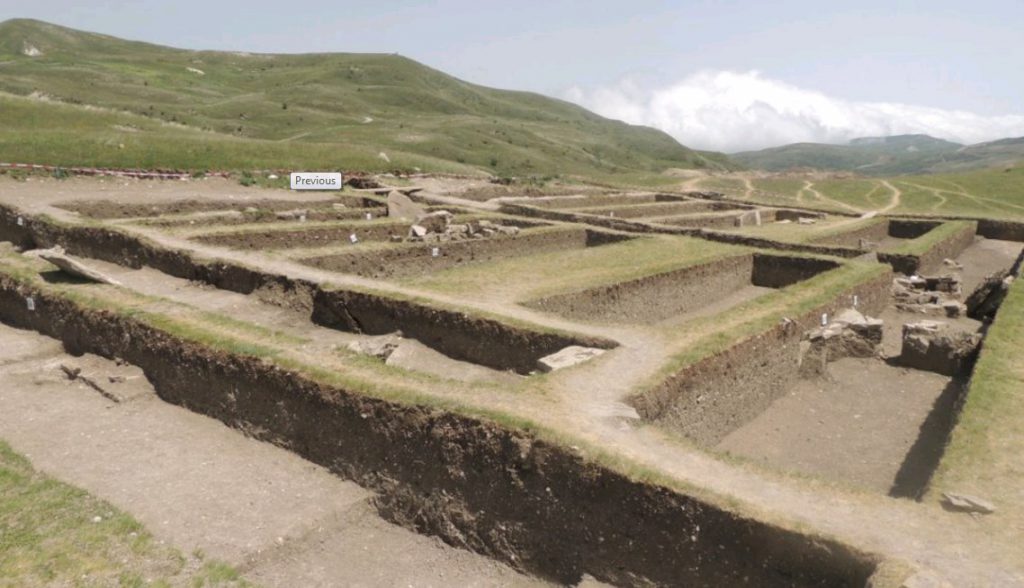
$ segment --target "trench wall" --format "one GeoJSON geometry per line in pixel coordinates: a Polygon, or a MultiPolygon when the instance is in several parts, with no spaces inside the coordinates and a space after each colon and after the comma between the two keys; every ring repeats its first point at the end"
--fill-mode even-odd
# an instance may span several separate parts
{"type": "Polygon", "coordinates": [[[860,248],[860,240],[865,240],[877,243],[889,236],[889,222],[885,219],[876,219],[875,221],[863,227],[813,240],[815,244],[860,248]]]}
{"type": "Polygon", "coordinates": [[[527,373],[535,368],[538,359],[572,344],[606,349],[616,346],[615,342],[605,339],[535,330],[492,319],[371,293],[326,289],[320,284],[224,262],[195,260],[187,252],[164,249],[122,232],[106,228],[65,226],[23,217],[24,227],[16,224],[17,214],[0,205],[0,240],[13,240],[22,247],[49,247],[60,244],[71,254],[106,261],[133,268],[150,267],[176,277],[206,283],[222,289],[256,296],[266,302],[310,313],[313,322],[358,333],[379,334],[401,331],[408,337],[417,339],[450,357],[498,369],[527,373]]]}
{"type": "Polygon", "coordinates": [[[654,322],[695,310],[711,304],[726,294],[749,285],[754,264],[753,255],[747,254],[723,259],[615,284],[547,297],[526,303],[525,306],[579,320],[599,320],[611,322],[654,322]]]}
{"type": "Polygon", "coordinates": [[[920,237],[941,225],[942,221],[929,221],[898,219],[888,219],[888,236],[901,239],[915,239],[920,237]]]}
{"type": "Polygon", "coordinates": [[[879,261],[890,264],[896,271],[908,275],[931,272],[941,268],[943,259],[950,258],[955,258],[974,242],[977,227],[973,224],[968,224],[961,229],[935,243],[922,253],[918,254],[913,254],[878,252],[879,261]]]}
{"type": "Polygon", "coordinates": [[[681,196],[666,194],[647,193],[634,195],[624,194],[595,194],[579,196],[574,195],[530,198],[518,200],[524,204],[528,202],[528,205],[548,209],[565,209],[607,206],[614,206],[660,202],[681,201],[685,198],[681,196]]]}
{"type": "Polygon", "coordinates": [[[772,288],[782,288],[811,278],[821,273],[840,267],[838,262],[824,259],[773,255],[754,253],[753,258],[753,263],[750,283],[756,286],[772,288]]]}
{"type": "Polygon", "coordinates": [[[699,213],[722,210],[733,210],[742,208],[741,206],[732,204],[698,200],[681,200],[669,202],[655,202],[633,206],[615,206],[578,209],[572,211],[581,214],[587,214],[620,218],[631,218],[652,217],[699,213]]]}
{"type": "Polygon", "coordinates": [[[0,281],[0,320],[15,327],[32,329],[61,340],[72,354],[89,353],[126,360],[142,369],[162,399],[212,417],[257,438],[288,449],[374,491],[379,512],[392,521],[505,562],[519,569],[567,585],[577,584],[585,572],[602,581],[622,585],[662,585],[863,586],[877,563],[874,559],[828,539],[811,538],[736,515],[663,487],[637,482],[524,432],[430,407],[399,404],[324,385],[260,359],[210,349],[114,313],[89,309],[1,276],[0,281]],[[36,300],[36,311],[28,311],[23,299],[31,294],[36,300]]]}
{"type": "Polygon", "coordinates": [[[265,230],[255,231],[218,232],[191,237],[190,240],[211,245],[247,250],[275,249],[305,247],[330,244],[349,243],[350,235],[355,234],[360,241],[387,241],[393,235],[405,237],[409,229],[408,224],[368,222],[364,223],[350,223],[311,228],[284,229],[269,227],[265,230]]]}
{"type": "Polygon", "coordinates": [[[380,206],[380,202],[362,197],[337,197],[329,199],[304,201],[279,199],[237,200],[201,200],[197,199],[160,201],[149,203],[124,203],[107,200],[95,200],[73,201],[57,204],[59,208],[77,213],[90,218],[105,218],[109,219],[147,217],[170,214],[223,211],[243,211],[248,208],[275,211],[330,208],[334,203],[363,208],[380,206]]]}
{"type": "Polygon", "coordinates": [[[305,258],[302,263],[321,269],[381,279],[415,276],[435,272],[470,263],[476,263],[571,249],[575,249],[627,240],[632,236],[598,232],[578,227],[552,230],[526,230],[514,236],[498,236],[484,239],[425,244],[427,243],[407,244],[390,248],[347,252],[343,253],[305,258]],[[433,252],[436,247],[437,257],[433,252]]]}
{"type": "Polygon", "coordinates": [[[714,446],[731,432],[754,418],[787,390],[799,378],[800,340],[803,332],[819,324],[821,313],[835,314],[839,310],[852,306],[852,296],[857,296],[860,310],[870,315],[880,313],[888,303],[892,274],[887,272],[880,276],[841,293],[835,300],[796,317],[790,317],[794,322],[788,325],[780,323],[762,332],[744,339],[728,348],[688,365],[648,390],[631,398],[631,403],[643,418],[705,446],[714,446]]]}

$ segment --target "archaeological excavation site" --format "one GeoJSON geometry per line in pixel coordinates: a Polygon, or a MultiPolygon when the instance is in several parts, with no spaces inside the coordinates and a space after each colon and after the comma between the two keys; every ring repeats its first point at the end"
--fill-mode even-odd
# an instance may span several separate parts
{"type": "Polygon", "coordinates": [[[325,579],[376,561],[368,585],[425,577],[430,585],[697,586],[1011,586],[1019,579],[1019,552],[990,546],[1021,531],[987,524],[1018,506],[964,482],[962,457],[978,424],[968,413],[1007,347],[1006,314],[1024,312],[1020,286],[1024,223],[981,218],[846,213],[752,203],[709,190],[629,191],[578,185],[547,196],[464,176],[351,176],[341,192],[309,192],[243,187],[227,179],[0,178],[0,365],[5,435],[45,464],[46,447],[61,447],[71,479],[117,504],[130,504],[157,536],[232,563],[249,580],[270,585],[331,585],[325,579]],[[221,485],[239,500],[203,507],[221,485]],[[111,455],[81,449],[105,443],[118,449],[111,455]],[[243,457],[242,442],[272,454],[243,457]],[[191,452],[213,467],[188,466],[191,452]]]}

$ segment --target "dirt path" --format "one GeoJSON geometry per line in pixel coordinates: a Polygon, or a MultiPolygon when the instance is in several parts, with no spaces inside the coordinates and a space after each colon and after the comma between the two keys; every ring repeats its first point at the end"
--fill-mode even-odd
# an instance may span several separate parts
{"type": "Polygon", "coordinates": [[[0,325],[0,406],[0,436],[47,474],[82,488],[133,515],[158,538],[189,554],[196,550],[239,567],[247,578],[267,586],[401,585],[406,586],[524,586],[541,584],[486,558],[453,547],[380,520],[370,502],[372,494],[283,449],[248,438],[216,421],[160,401],[140,372],[111,388],[133,399],[117,405],[83,384],[68,381],[58,364],[76,365],[105,383],[102,376],[126,369],[94,355],[76,358],[65,355],[57,341],[0,325]]]}
{"type": "Polygon", "coordinates": [[[884,180],[879,183],[892,192],[892,199],[886,206],[878,210],[878,213],[884,213],[895,209],[901,205],[902,191],[889,182],[884,180]]]}
{"type": "Polygon", "coordinates": [[[841,208],[845,208],[851,212],[858,213],[863,213],[863,210],[843,202],[832,199],[827,197],[815,188],[813,182],[805,180],[804,185],[800,193],[805,191],[812,195],[815,198],[824,203],[832,204],[841,208]]]}

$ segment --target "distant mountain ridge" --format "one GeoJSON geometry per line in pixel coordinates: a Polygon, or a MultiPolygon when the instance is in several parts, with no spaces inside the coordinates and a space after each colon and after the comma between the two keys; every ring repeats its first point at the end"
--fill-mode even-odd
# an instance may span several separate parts
{"type": "Polygon", "coordinates": [[[810,169],[832,171],[847,171],[876,176],[949,172],[1012,165],[1024,160],[1024,138],[1013,138],[971,145],[966,145],[921,134],[880,137],[866,137],[853,139],[845,145],[810,143],[799,143],[755,151],[731,154],[730,159],[749,168],[771,171],[810,169]]]}
{"type": "Polygon", "coordinates": [[[302,161],[301,154],[338,145],[337,153],[359,152],[362,166],[374,162],[384,169],[415,165],[454,170],[477,168],[501,175],[598,174],[661,171],[670,168],[724,168],[732,165],[724,155],[690,150],[662,131],[611,120],[564,101],[532,93],[493,89],[468,83],[399,55],[346,53],[283,55],[177,49],[71,29],[35,20],[18,19],[0,23],[0,93],[43,98],[31,104],[17,103],[20,118],[5,120],[0,112],[0,142],[6,146],[0,155],[15,159],[17,143],[12,135],[3,141],[5,129],[23,131],[17,141],[33,141],[32,126],[53,134],[54,145],[38,145],[30,154],[45,153],[61,158],[59,129],[47,123],[50,118],[72,119],[66,108],[57,113],[54,103],[77,104],[145,118],[100,125],[87,109],[75,114],[82,131],[65,139],[82,145],[76,148],[101,162],[128,163],[145,158],[170,124],[179,127],[177,140],[186,145],[195,140],[211,152],[211,166],[220,161],[270,167],[287,156],[302,161]],[[119,154],[89,145],[121,145],[119,154]]]}

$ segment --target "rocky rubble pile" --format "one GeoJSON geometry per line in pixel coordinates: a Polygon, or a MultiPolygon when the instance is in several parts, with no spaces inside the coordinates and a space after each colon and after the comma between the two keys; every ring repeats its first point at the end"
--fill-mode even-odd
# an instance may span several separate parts
{"type": "Polygon", "coordinates": [[[471,220],[465,223],[452,223],[453,215],[446,211],[436,211],[420,215],[411,226],[405,241],[431,243],[439,243],[477,239],[482,239],[498,235],[516,235],[520,232],[518,227],[501,225],[485,219],[477,220],[471,220]]]}
{"type": "Polygon", "coordinates": [[[934,372],[950,376],[954,376],[968,373],[977,353],[981,340],[981,334],[957,329],[942,321],[925,320],[903,325],[902,340],[902,351],[900,357],[900,363],[905,366],[934,372]]]}
{"type": "Polygon", "coordinates": [[[828,363],[844,357],[873,357],[879,354],[879,347],[882,341],[884,322],[880,319],[868,317],[854,309],[847,309],[837,315],[828,324],[805,333],[802,341],[800,371],[802,376],[807,377],[826,375],[828,363]]]}
{"type": "Polygon", "coordinates": [[[952,274],[933,277],[912,276],[895,278],[891,290],[895,307],[903,311],[954,318],[966,314],[966,306],[958,299],[961,295],[961,284],[959,276],[952,274]]]}

